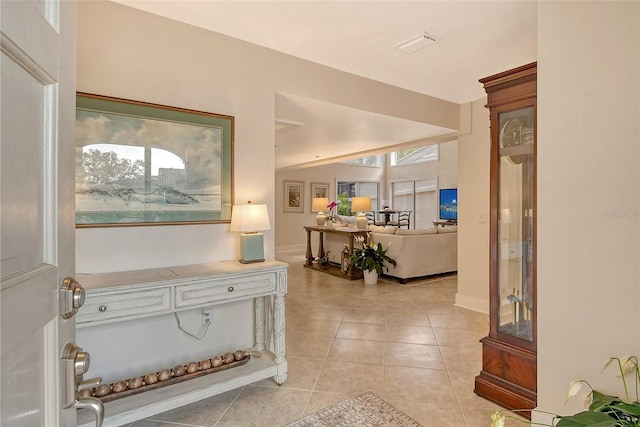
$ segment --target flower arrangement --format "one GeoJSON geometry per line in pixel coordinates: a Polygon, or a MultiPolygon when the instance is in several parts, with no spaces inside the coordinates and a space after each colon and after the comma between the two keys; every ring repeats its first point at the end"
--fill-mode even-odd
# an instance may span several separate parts
{"type": "Polygon", "coordinates": [[[334,201],[332,201],[327,207],[329,210],[327,217],[327,221],[330,222],[335,222],[337,216],[336,213],[336,209],[338,205],[338,202],[334,201]]]}
{"type": "Polygon", "coordinates": [[[349,268],[357,268],[366,271],[376,271],[380,276],[385,268],[388,272],[388,269],[384,262],[386,262],[396,267],[396,261],[390,258],[386,253],[388,249],[383,249],[381,243],[371,243],[361,245],[363,249],[354,248],[353,252],[350,257],[349,268]]]}
{"type": "MultiPolygon", "coordinates": [[[[638,356],[632,356],[624,360],[617,358],[609,358],[604,366],[603,371],[614,362],[617,362],[625,393],[623,398],[607,395],[597,391],[586,381],[581,379],[571,382],[567,400],[577,395],[585,384],[590,390],[585,401],[586,410],[570,416],[562,416],[554,414],[548,414],[553,416],[552,427],[578,427],[582,426],[613,427],[640,427],[640,398],[639,394],[640,382],[640,372],[638,368],[638,356]],[[635,380],[635,401],[630,398],[626,377],[632,373],[635,380]]],[[[503,427],[506,418],[520,419],[507,415],[518,411],[498,410],[492,416],[492,427],[503,427]]],[[[537,423],[530,423],[534,425],[550,425],[537,423]]]]}

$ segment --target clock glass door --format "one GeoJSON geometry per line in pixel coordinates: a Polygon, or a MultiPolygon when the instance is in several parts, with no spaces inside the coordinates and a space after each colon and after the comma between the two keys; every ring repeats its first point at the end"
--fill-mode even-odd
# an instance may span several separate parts
{"type": "Polygon", "coordinates": [[[533,247],[534,147],[534,106],[529,106],[519,109],[498,113],[499,131],[498,240],[498,269],[499,311],[498,333],[533,342],[534,309],[533,280],[533,247]]]}

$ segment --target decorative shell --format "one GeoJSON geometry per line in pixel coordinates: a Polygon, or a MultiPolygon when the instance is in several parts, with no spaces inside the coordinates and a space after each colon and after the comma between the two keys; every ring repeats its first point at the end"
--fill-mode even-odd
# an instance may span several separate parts
{"type": "Polygon", "coordinates": [[[84,398],[88,397],[92,397],[94,394],[93,390],[91,389],[84,389],[80,391],[80,397],[84,398]]]}
{"type": "Polygon", "coordinates": [[[128,388],[131,389],[135,389],[141,387],[143,384],[143,377],[136,377],[131,379],[130,379],[128,383],[128,388]]]}
{"type": "Polygon", "coordinates": [[[157,383],[158,381],[158,375],[155,373],[148,373],[144,378],[144,383],[148,385],[157,383]]]}
{"type": "Polygon", "coordinates": [[[236,359],[235,358],[233,353],[226,353],[223,357],[223,363],[227,364],[232,362],[236,359]]]}
{"type": "Polygon", "coordinates": [[[240,350],[239,350],[234,353],[234,358],[236,361],[240,361],[240,360],[244,359],[244,358],[246,354],[244,351],[240,350]]]}
{"type": "Polygon", "coordinates": [[[204,359],[206,360],[202,360],[199,365],[200,366],[200,370],[206,370],[211,368],[211,361],[208,359],[204,359]]]}
{"type": "Polygon", "coordinates": [[[113,382],[112,388],[112,392],[117,393],[121,392],[127,389],[127,384],[125,381],[121,380],[114,383],[113,382]]]}
{"type": "Polygon", "coordinates": [[[95,396],[99,397],[108,395],[111,391],[111,388],[109,384],[100,384],[95,390],[95,396]]]}
{"type": "Polygon", "coordinates": [[[184,375],[185,373],[185,367],[182,365],[178,365],[173,368],[173,375],[174,377],[178,377],[184,375]]]}
{"type": "Polygon", "coordinates": [[[196,362],[191,362],[187,365],[186,370],[186,372],[190,374],[193,373],[197,372],[199,369],[199,364],[196,362]]]}
{"type": "Polygon", "coordinates": [[[158,377],[159,381],[165,381],[171,378],[171,370],[168,369],[164,369],[159,372],[158,377]]]}
{"type": "Polygon", "coordinates": [[[222,357],[218,356],[215,357],[211,359],[211,363],[212,367],[217,367],[223,364],[223,360],[222,357]]]}

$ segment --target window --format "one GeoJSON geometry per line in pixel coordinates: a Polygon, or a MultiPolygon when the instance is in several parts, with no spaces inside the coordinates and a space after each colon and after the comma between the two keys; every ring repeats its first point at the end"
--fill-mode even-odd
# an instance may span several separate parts
{"type": "Polygon", "coordinates": [[[351,206],[351,198],[357,196],[367,196],[371,198],[372,210],[376,210],[378,206],[379,190],[379,182],[337,181],[337,193],[339,202],[338,211],[339,215],[352,215],[351,206]]]}
{"type": "Polygon", "coordinates": [[[432,161],[439,161],[439,148],[438,144],[424,146],[411,148],[404,150],[396,151],[391,153],[391,166],[397,166],[432,161]]]}
{"type": "Polygon", "coordinates": [[[411,223],[413,228],[420,229],[432,228],[432,222],[438,220],[437,191],[437,179],[426,179],[424,180],[396,182],[392,183],[391,196],[393,209],[398,210],[412,210],[411,223]]]}
{"type": "Polygon", "coordinates": [[[357,165],[371,166],[380,167],[382,166],[382,155],[372,155],[374,156],[369,156],[355,159],[351,159],[343,161],[342,163],[357,165]]]}

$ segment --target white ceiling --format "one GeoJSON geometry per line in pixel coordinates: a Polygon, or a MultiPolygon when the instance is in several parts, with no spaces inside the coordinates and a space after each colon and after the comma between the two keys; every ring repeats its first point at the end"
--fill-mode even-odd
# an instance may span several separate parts
{"type": "MultiPolygon", "coordinates": [[[[537,60],[536,42],[537,8],[535,1],[430,1],[307,1],[127,0],[113,1],[250,42],[337,69],[417,92],[458,103],[473,101],[486,96],[478,79],[537,60]],[[437,42],[411,54],[400,52],[392,46],[397,43],[425,30],[437,38],[437,42]]],[[[308,119],[292,122],[285,117],[276,118],[276,146],[288,146],[287,150],[276,150],[276,168],[313,164],[327,158],[349,154],[348,149],[359,152],[376,151],[384,147],[441,134],[444,130],[423,124],[373,114],[297,97],[281,96],[279,101],[301,108],[308,119]],[[289,150],[289,140],[294,138],[305,143],[296,145],[296,153],[289,150]]]]}

